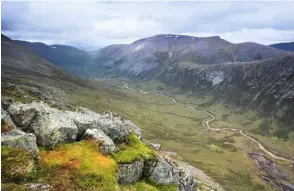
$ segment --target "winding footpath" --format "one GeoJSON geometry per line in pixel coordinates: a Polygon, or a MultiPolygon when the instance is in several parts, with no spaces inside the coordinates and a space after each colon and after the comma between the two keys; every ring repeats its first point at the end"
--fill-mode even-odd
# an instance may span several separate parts
{"type": "MultiPolygon", "coordinates": [[[[202,123],[202,126],[208,128],[209,130],[216,131],[231,131],[236,132],[249,139],[254,142],[258,144],[259,148],[264,152],[270,156],[275,159],[286,161],[292,163],[294,163],[294,160],[288,159],[274,154],[266,149],[260,142],[244,133],[242,130],[240,130],[232,128],[212,128],[209,123],[215,120],[216,120],[215,116],[211,113],[203,109],[202,111],[211,117],[211,119],[204,120],[202,123]]],[[[166,96],[166,95],[154,92],[156,94],[167,98],[168,99],[169,99],[176,104],[180,104],[186,106],[187,106],[195,112],[196,112],[196,109],[190,105],[178,102],[172,97],[166,96]]],[[[129,84],[125,83],[125,88],[128,89],[136,91],[138,91],[143,94],[147,94],[150,92],[146,92],[142,90],[137,90],[133,88],[128,87],[128,85],[129,84]]]]}

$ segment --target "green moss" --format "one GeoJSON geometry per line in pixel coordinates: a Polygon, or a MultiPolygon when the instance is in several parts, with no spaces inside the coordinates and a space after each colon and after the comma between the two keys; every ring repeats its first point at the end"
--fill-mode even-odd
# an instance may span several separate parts
{"type": "Polygon", "coordinates": [[[142,159],[155,159],[156,157],[156,155],[154,151],[152,150],[137,137],[135,133],[131,133],[128,138],[127,143],[126,145],[122,145],[121,147],[122,151],[118,152],[119,153],[114,154],[114,159],[119,163],[131,163],[134,161],[142,159]]]}
{"type": "Polygon", "coordinates": [[[6,146],[2,146],[1,149],[1,164],[2,182],[20,182],[25,180],[30,174],[32,170],[34,165],[34,161],[33,157],[30,153],[25,150],[21,149],[11,148],[6,146]]]}

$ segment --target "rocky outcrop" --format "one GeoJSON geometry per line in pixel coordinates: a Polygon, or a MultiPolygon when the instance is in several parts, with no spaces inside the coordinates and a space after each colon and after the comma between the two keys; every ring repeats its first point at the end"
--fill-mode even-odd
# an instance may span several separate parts
{"type": "MultiPolygon", "coordinates": [[[[7,117],[11,116],[17,126],[23,130],[16,129],[2,134],[1,144],[10,148],[21,149],[29,152],[33,157],[38,158],[38,152],[37,144],[51,148],[60,143],[66,143],[75,141],[81,139],[90,139],[101,142],[100,150],[102,153],[109,154],[118,150],[114,142],[118,143],[122,143],[127,141],[130,134],[135,133],[139,138],[141,135],[140,129],[130,121],[112,112],[108,111],[101,115],[84,108],[80,108],[75,111],[62,111],[52,108],[45,104],[34,102],[30,104],[13,104],[8,107],[7,117]]],[[[164,184],[177,185],[180,191],[194,191],[197,185],[195,180],[190,174],[183,171],[176,162],[167,158],[158,155],[157,158],[146,158],[138,159],[130,163],[125,164],[121,163],[117,173],[117,181],[121,184],[128,184],[133,183],[143,178],[147,178],[156,184],[164,184]]],[[[160,148],[160,144],[150,144],[157,152],[160,148]]]]}
{"type": "Polygon", "coordinates": [[[173,184],[177,185],[179,184],[180,174],[181,171],[180,170],[176,165],[176,164],[163,158],[160,158],[157,163],[155,167],[154,167],[150,176],[150,179],[157,184],[173,184]]]}
{"type": "Polygon", "coordinates": [[[137,160],[132,163],[128,164],[120,164],[119,166],[119,170],[117,174],[117,179],[119,184],[128,184],[133,183],[139,180],[142,176],[142,174],[144,166],[144,161],[142,160],[137,160]]]}
{"type": "Polygon", "coordinates": [[[1,145],[4,146],[21,149],[25,149],[26,150],[33,155],[34,158],[38,158],[39,152],[36,142],[36,137],[34,134],[30,133],[26,133],[20,130],[14,129],[16,130],[14,130],[4,133],[1,134],[1,145]]]}
{"type": "Polygon", "coordinates": [[[54,147],[56,144],[61,143],[71,142],[76,140],[76,136],[78,131],[78,128],[71,117],[65,114],[65,113],[54,108],[50,108],[47,104],[33,102],[32,104],[18,104],[9,106],[8,109],[9,114],[11,115],[18,127],[25,131],[27,131],[35,134],[37,138],[37,144],[48,147],[54,147]]]}
{"type": "Polygon", "coordinates": [[[116,146],[115,145],[111,139],[100,130],[98,129],[87,129],[85,133],[83,135],[82,139],[92,139],[101,142],[100,151],[101,152],[107,154],[107,153],[116,152],[117,150],[116,146]]]}
{"type": "Polygon", "coordinates": [[[99,129],[105,133],[108,136],[115,142],[118,143],[125,142],[127,139],[128,135],[132,132],[136,133],[136,134],[139,138],[141,135],[140,129],[134,124],[130,121],[112,112],[105,112],[103,116],[94,112],[86,109],[84,108],[80,108],[75,112],[69,112],[71,111],[65,112],[73,118],[75,122],[79,129],[78,137],[82,135],[86,130],[87,129],[99,129]]]}
{"type": "Polygon", "coordinates": [[[290,183],[288,177],[280,172],[275,165],[273,161],[272,161],[263,154],[259,153],[250,153],[248,154],[249,158],[250,158],[255,161],[256,165],[256,170],[263,180],[269,184],[270,185],[274,187],[278,190],[283,191],[294,191],[294,185],[290,183]]]}

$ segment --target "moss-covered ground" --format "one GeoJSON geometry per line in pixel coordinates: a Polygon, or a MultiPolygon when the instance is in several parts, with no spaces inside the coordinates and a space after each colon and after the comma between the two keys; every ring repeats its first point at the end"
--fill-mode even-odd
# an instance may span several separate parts
{"type": "Polygon", "coordinates": [[[121,151],[115,154],[114,155],[114,159],[119,163],[131,163],[137,160],[143,160],[152,159],[156,158],[156,155],[154,151],[152,150],[145,144],[141,141],[139,139],[135,134],[136,133],[131,133],[129,136],[126,144],[120,145],[120,149],[121,151]]]}

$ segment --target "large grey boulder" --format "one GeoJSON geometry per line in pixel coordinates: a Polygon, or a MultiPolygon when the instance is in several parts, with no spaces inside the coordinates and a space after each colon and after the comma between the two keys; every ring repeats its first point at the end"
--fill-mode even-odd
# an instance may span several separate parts
{"type": "Polygon", "coordinates": [[[78,132],[78,128],[73,120],[70,116],[63,112],[54,108],[51,108],[46,104],[34,102],[30,104],[18,104],[9,106],[8,111],[9,113],[17,124],[20,127],[24,130],[35,134],[37,138],[37,143],[40,145],[45,146],[50,148],[54,147],[57,143],[64,143],[71,142],[75,141],[78,132]]]}
{"type": "Polygon", "coordinates": [[[116,152],[117,150],[116,146],[115,145],[112,140],[108,136],[104,134],[104,132],[98,129],[87,129],[85,133],[83,135],[82,139],[92,139],[101,142],[100,151],[101,152],[107,154],[107,153],[116,152]]]}
{"type": "Polygon", "coordinates": [[[16,127],[10,116],[7,112],[8,111],[5,111],[1,106],[1,126],[4,125],[8,126],[7,127],[7,131],[8,130],[16,129],[16,127]],[[4,123],[6,124],[3,124],[4,123]]]}
{"type": "Polygon", "coordinates": [[[81,138],[87,129],[99,129],[100,126],[99,121],[101,119],[101,115],[89,110],[85,108],[78,108],[75,112],[71,111],[66,111],[65,113],[71,117],[74,121],[78,128],[78,136],[77,134],[78,139],[81,138]]]}
{"type": "Polygon", "coordinates": [[[189,172],[185,171],[179,166],[177,162],[164,157],[160,156],[158,160],[153,160],[145,161],[145,163],[143,175],[151,180],[156,184],[167,184],[178,185],[178,187],[179,191],[196,191],[197,187],[197,182],[194,178],[189,172]]]}
{"type": "Polygon", "coordinates": [[[183,172],[180,174],[179,185],[178,184],[179,191],[196,191],[197,189],[197,181],[189,174],[185,172],[183,172]]]}
{"type": "Polygon", "coordinates": [[[7,111],[12,117],[14,121],[18,127],[25,131],[27,130],[31,122],[35,116],[37,112],[37,106],[34,102],[33,104],[14,104],[9,106],[7,110],[7,111]]]}
{"type": "Polygon", "coordinates": [[[34,158],[38,158],[39,154],[39,151],[36,142],[36,137],[34,134],[30,133],[26,133],[20,130],[14,129],[16,130],[14,130],[4,133],[1,134],[1,145],[4,146],[12,147],[13,148],[24,149],[31,153],[32,154],[34,158]]]}
{"type": "Polygon", "coordinates": [[[74,120],[79,129],[78,133],[78,137],[82,136],[83,133],[88,129],[99,129],[103,131],[107,136],[111,138],[114,142],[119,143],[126,141],[130,133],[132,132],[136,133],[139,138],[141,135],[140,129],[130,121],[123,118],[112,112],[105,112],[103,116],[87,109],[83,108],[79,108],[76,112],[67,111],[66,113],[71,116],[74,120]]]}
{"type": "Polygon", "coordinates": [[[56,109],[51,108],[47,107],[49,108],[44,108],[44,110],[42,110],[35,116],[28,129],[28,131],[34,133],[37,137],[37,143],[41,145],[46,146],[50,148],[54,147],[56,144],[61,143],[65,143],[72,142],[76,141],[76,137],[78,132],[78,128],[71,117],[70,117],[64,113],[56,109]]]}
{"type": "Polygon", "coordinates": [[[156,165],[153,169],[152,172],[149,177],[154,183],[159,184],[172,184],[177,185],[179,184],[180,176],[180,170],[177,166],[176,164],[169,160],[164,158],[159,158],[156,165]]]}
{"type": "Polygon", "coordinates": [[[119,184],[128,184],[133,183],[139,180],[142,176],[142,174],[144,166],[144,161],[142,160],[137,160],[132,163],[128,164],[119,164],[119,170],[117,174],[117,179],[119,184]]]}
{"type": "Polygon", "coordinates": [[[123,126],[127,128],[129,132],[134,132],[141,140],[141,136],[142,134],[140,128],[137,126],[131,121],[121,116],[114,112],[110,111],[105,111],[103,116],[109,119],[120,122],[123,126]]]}

